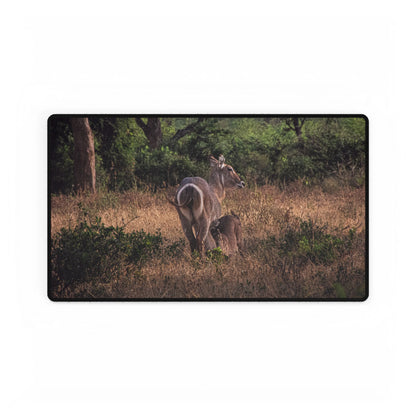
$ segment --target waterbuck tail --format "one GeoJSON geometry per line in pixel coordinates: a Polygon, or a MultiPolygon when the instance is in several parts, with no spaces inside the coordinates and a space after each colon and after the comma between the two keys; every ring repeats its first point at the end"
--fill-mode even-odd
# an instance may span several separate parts
{"type": "Polygon", "coordinates": [[[172,201],[165,193],[165,197],[167,201],[171,204],[176,207],[180,207],[183,206],[178,204],[174,201],[172,201]]]}

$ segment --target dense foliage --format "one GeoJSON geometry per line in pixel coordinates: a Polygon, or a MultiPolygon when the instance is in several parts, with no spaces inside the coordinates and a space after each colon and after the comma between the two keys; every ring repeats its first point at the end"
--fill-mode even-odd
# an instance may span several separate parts
{"type": "Polygon", "coordinates": [[[126,272],[126,266],[131,265],[133,274],[139,272],[142,264],[161,248],[162,240],[160,233],[152,235],[143,231],[134,231],[130,233],[126,233],[123,227],[108,227],[104,225],[99,217],[92,221],[84,220],[74,228],[63,229],[53,238],[51,247],[52,271],[56,279],[56,283],[60,283],[65,287],[75,283],[83,283],[98,280],[102,282],[108,282],[126,272]]]}
{"type": "MultiPolygon", "coordinates": [[[[206,177],[209,155],[225,154],[226,159],[249,185],[271,183],[282,185],[301,178],[307,185],[332,176],[343,175],[352,178],[352,185],[361,185],[364,181],[365,151],[365,121],[363,117],[300,118],[296,117],[278,118],[252,117],[200,118],[160,118],[161,143],[154,147],[140,124],[144,124],[148,119],[141,118],[138,125],[137,119],[125,117],[88,117],[95,138],[97,185],[101,188],[121,191],[150,184],[153,188],[178,184],[185,176],[199,176],[206,177]]],[[[69,193],[73,188],[73,139],[68,117],[54,116],[49,119],[49,141],[50,184],[52,193],[69,193]]]]}

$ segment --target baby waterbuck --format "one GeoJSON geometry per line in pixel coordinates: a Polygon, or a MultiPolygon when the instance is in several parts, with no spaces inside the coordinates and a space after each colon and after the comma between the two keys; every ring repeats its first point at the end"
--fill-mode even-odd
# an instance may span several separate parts
{"type": "Polygon", "coordinates": [[[243,188],[245,184],[230,165],[225,164],[225,160],[224,156],[220,155],[218,161],[211,155],[210,160],[211,171],[208,182],[200,177],[188,177],[183,179],[177,191],[173,203],[177,210],[185,235],[189,241],[192,253],[195,249],[201,254],[205,250],[210,250],[216,247],[216,245],[209,230],[210,224],[221,216],[221,203],[225,196],[225,191],[229,189],[234,189],[243,188]]]}
{"type": "Polygon", "coordinates": [[[213,222],[210,227],[210,231],[216,243],[217,247],[220,247],[223,253],[228,256],[235,254],[239,251],[241,253],[243,249],[242,240],[242,228],[240,220],[238,216],[232,211],[232,215],[227,215],[220,218],[214,221],[213,222]]]}

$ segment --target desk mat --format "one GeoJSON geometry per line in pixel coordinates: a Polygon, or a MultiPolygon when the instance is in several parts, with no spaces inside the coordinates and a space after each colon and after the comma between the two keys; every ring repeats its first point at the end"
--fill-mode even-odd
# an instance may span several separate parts
{"type": "Polygon", "coordinates": [[[48,118],[48,297],[54,301],[362,301],[369,295],[368,243],[368,118],[362,114],[340,115],[292,114],[275,115],[193,114],[182,115],[56,114],[48,118]]]}

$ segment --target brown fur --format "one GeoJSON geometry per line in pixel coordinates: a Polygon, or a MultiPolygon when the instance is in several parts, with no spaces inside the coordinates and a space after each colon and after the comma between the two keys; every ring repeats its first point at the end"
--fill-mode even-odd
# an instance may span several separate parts
{"type": "Polygon", "coordinates": [[[225,196],[225,190],[243,188],[245,184],[230,165],[226,165],[224,157],[221,155],[218,160],[211,156],[210,159],[211,170],[208,182],[200,177],[188,177],[183,179],[176,193],[173,204],[176,208],[181,222],[182,228],[190,244],[191,251],[197,250],[202,253],[204,248],[210,250],[216,246],[209,229],[211,223],[221,216],[221,203],[225,196]]]}
{"type": "Polygon", "coordinates": [[[223,253],[228,256],[235,254],[239,251],[241,252],[243,248],[242,243],[242,228],[240,220],[238,216],[233,211],[231,215],[224,216],[215,221],[211,224],[210,231],[215,241],[216,245],[222,249],[223,253]]]}

